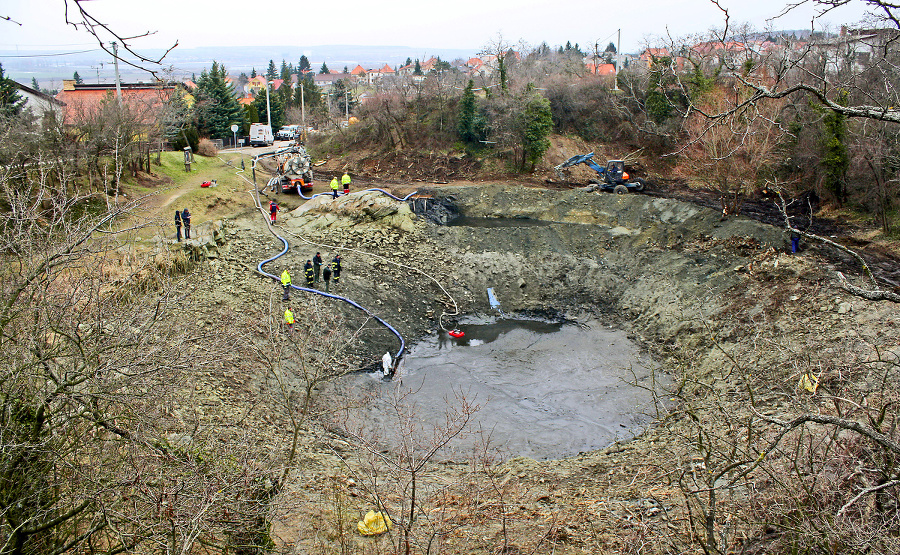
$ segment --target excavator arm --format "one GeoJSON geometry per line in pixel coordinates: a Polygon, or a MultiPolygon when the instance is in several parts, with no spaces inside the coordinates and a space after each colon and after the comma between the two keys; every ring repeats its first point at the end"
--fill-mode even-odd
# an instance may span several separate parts
{"type": "Polygon", "coordinates": [[[599,176],[603,177],[606,171],[604,167],[599,166],[593,159],[594,153],[592,152],[587,154],[574,156],[565,161],[554,168],[557,174],[560,179],[566,179],[562,171],[562,170],[578,164],[585,164],[597,172],[599,176]]]}

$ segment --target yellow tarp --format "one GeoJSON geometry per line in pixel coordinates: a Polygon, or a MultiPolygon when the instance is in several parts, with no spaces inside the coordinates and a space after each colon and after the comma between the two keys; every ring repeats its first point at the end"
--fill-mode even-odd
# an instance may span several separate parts
{"type": "Polygon", "coordinates": [[[367,536],[379,535],[391,529],[392,525],[390,517],[380,511],[370,510],[365,516],[363,521],[358,522],[358,530],[362,535],[367,536]]]}

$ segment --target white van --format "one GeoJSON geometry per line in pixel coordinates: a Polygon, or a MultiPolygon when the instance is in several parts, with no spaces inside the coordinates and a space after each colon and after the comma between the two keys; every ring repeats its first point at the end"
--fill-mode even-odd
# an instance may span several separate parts
{"type": "Polygon", "coordinates": [[[251,146],[269,146],[274,144],[274,138],[271,127],[269,124],[256,123],[251,124],[249,139],[251,146]]]}

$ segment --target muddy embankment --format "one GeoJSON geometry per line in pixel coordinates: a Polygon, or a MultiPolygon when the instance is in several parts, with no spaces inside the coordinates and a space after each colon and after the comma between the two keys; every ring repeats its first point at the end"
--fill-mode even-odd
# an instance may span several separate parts
{"type": "Polygon", "coordinates": [[[555,310],[573,316],[580,312],[599,312],[615,316],[637,334],[668,340],[703,314],[710,316],[716,312],[716,297],[743,280],[749,256],[771,248],[784,250],[788,240],[783,231],[738,217],[723,221],[715,211],[665,199],[653,199],[639,195],[592,194],[581,191],[559,192],[526,188],[515,190],[486,187],[435,190],[435,198],[450,198],[466,218],[525,218],[553,223],[545,226],[474,227],[462,226],[433,228],[438,243],[457,258],[457,282],[467,284],[473,299],[472,311],[484,309],[484,288],[493,286],[505,308],[515,310],[555,310]]]}

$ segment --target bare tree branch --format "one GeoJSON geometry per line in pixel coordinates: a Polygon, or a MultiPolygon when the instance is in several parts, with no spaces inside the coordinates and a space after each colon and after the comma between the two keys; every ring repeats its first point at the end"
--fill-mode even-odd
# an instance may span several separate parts
{"type": "Polygon", "coordinates": [[[83,3],[90,0],[64,0],[65,8],[65,22],[77,29],[82,29],[93,35],[103,50],[126,65],[149,72],[155,77],[161,68],[153,68],[146,65],[159,66],[170,52],[178,46],[177,41],[171,46],[158,58],[148,57],[138,52],[133,45],[134,40],[155,34],[155,31],[148,31],[135,35],[125,36],[115,31],[107,24],[101,21],[84,7],[83,3]],[[122,57],[111,47],[112,43],[107,41],[107,36],[118,42],[124,50],[136,58],[136,63],[122,57]]]}

